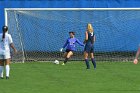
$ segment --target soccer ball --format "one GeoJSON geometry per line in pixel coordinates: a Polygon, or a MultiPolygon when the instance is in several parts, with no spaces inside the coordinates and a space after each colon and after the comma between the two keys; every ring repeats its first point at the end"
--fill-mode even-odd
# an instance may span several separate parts
{"type": "Polygon", "coordinates": [[[59,64],[59,62],[60,61],[56,60],[55,59],[54,64],[59,64]]]}

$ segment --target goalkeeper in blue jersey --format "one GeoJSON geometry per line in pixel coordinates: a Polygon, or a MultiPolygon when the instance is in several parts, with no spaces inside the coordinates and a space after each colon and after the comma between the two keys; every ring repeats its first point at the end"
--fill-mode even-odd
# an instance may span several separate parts
{"type": "Polygon", "coordinates": [[[63,64],[61,65],[65,65],[69,58],[73,55],[73,51],[77,50],[75,48],[75,44],[77,43],[82,46],[84,46],[84,44],[80,42],[77,38],[74,37],[75,33],[73,32],[69,32],[70,37],[67,39],[63,47],[63,48],[60,49],[61,53],[66,46],[66,52],[65,50],[64,57],[65,59],[63,64]]]}
{"type": "Polygon", "coordinates": [[[88,54],[90,53],[92,64],[93,62],[94,69],[96,69],[96,64],[94,56],[94,47],[95,37],[93,28],[91,24],[88,24],[87,27],[87,29],[85,33],[85,39],[84,43],[85,43],[84,53],[84,57],[87,68],[88,69],[90,69],[90,67],[88,59],[88,54]]]}

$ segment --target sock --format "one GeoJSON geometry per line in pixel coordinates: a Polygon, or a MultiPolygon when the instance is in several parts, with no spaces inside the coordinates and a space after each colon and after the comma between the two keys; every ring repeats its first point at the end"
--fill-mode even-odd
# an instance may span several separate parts
{"type": "Polygon", "coordinates": [[[91,58],[93,66],[94,66],[95,69],[96,67],[96,63],[94,58],[91,58]]]}
{"type": "Polygon", "coordinates": [[[3,70],[4,66],[0,66],[0,77],[3,77],[3,70]]]}
{"type": "Polygon", "coordinates": [[[85,59],[85,62],[88,70],[90,67],[88,59],[85,59]]]}
{"type": "Polygon", "coordinates": [[[6,65],[6,77],[9,77],[10,67],[9,65],[6,65]]]}
{"type": "Polygon", "coordinates": [[[65,64],[67,62],[69,58],[66,58],[64,61],[65,64]]]}

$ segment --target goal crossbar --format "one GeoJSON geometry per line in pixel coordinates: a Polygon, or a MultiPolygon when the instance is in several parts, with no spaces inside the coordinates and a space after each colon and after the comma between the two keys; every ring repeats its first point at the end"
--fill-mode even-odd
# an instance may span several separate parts
{"type": "Polygon", "coordinates": [[[61,11],[66,10],[140,10],[140,8],[5,8],[5,11],[10,10],[27,10],[25,11],[30,10],[63,10],[61,11]]]}

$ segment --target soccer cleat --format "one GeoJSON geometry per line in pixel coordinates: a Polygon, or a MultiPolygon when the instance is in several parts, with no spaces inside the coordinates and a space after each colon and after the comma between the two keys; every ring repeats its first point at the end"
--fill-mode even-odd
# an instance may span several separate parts
{"type": "Polygon", "coordinates": [[[65,63],[62,63],[62,65],[65,65],[65,63]]]}
{"type": "Polygon", "coordinates": [[[89,67],[85,69],[91,69],[89,67]]]}
{"type": "Polygon", "coordinates": [[[10,78],[6,76],[6,79],[8,79],[10,78]]]}

